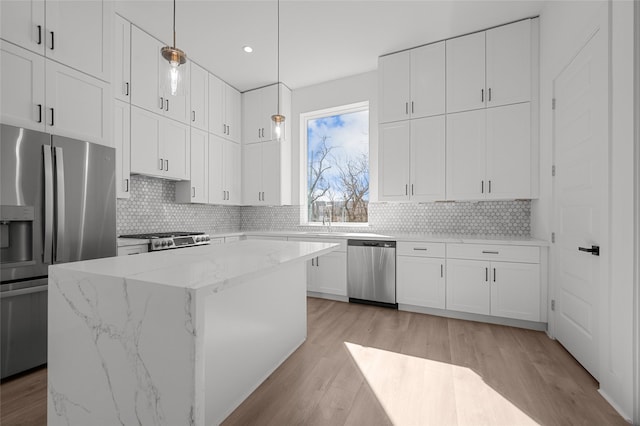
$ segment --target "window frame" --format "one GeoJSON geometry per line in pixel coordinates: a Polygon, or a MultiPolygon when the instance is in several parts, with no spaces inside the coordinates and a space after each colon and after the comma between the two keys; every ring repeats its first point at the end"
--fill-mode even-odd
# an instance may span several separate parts
{"type": "MultiPolygon", "coordinates": [[[[309,207],[307,204],[308,180],[308,130],[307,125],[308,121],[326,117],[364,111],[367,111],[369,115],[368,139],[369,143],[369,163],[368,170],[370,182],[371,182],[371,126],[370,101],[363,101],[339,106],[310,111],[299,115],[300,125],[300,195],[301,205],[305,207],[300,212],[300,226],[325,226],[320,222],[310,222],[308,215],[309,207]]],[[[332,226],[343,227],[369,227],[369,221],[365,222],[332,222],[332,226]]],[[[369,191],[369,197],[371,192],[371,185],[369,191]]]]}

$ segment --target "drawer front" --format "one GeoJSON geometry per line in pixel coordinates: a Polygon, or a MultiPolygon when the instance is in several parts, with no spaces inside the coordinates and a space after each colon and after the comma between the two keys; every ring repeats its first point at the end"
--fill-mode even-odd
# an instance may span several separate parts
{"type": "Polygon", "coordinates": [[[479,244],[447,244],[447,257],[450,258],[493,261],[517,262],[530,263],[540,263],[540,248],[535,246],[521,246],[501,245],[479,244]]]}
{"type": "Polygon", "coordinates": [[[328,243],[341,244],[335,251],[340,252],[347,252],[347,240],[343,239],[321,238],[311,236],[313,237],[288,237],[288,241],[294,241],[317,242],[328,243]]]}
{"type": "Polygon", "coordinates": [[[148,252],[148,245],[144,244],[146,245],[138,245],[126,246],[118,247],[118,248],[117,252],[118,256],[122,256],[131,255],[148,252]]]}
{"type": "Polygon", "coordinates": [[[444,258],[445,256],[445,243],[413,242],[397,242],[397,256],[431,257],[444,258]]]}

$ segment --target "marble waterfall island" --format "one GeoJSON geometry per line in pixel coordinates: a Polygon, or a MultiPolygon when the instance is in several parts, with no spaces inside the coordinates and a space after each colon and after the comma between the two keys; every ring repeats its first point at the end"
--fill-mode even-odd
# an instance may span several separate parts
{"type": "Polygon", "coordinates": [[[306,261],[334,250],[338,244],[249,240],[223,245],[211,245],[56,265],[49,268],[48,397],[48,425],[96,426],[105,425],[217,425],[223,420],[306,339],[306,261]]]}

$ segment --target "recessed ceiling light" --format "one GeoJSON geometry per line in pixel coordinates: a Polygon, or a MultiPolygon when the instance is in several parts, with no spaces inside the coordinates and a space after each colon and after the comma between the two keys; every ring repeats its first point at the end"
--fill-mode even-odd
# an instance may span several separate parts
{"type": "Polygon", "coordinates": [[[252,53],[253,52],[253,48],[252,47],[248,45],[243,47],[244,52],[248,53],[252,53]]]}

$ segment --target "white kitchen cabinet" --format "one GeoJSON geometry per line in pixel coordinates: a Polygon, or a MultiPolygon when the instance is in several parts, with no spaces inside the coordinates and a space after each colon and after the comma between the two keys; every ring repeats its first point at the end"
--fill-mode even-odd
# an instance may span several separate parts
{"type": "Polygon", "coordinates": [[[490,263],[483,261],[453,259],[447,258],[446,270],[447,274],[446,295],[446,308],[450,310],[488,315],[490,314],[491,298],[491,292],[489,279],[489,273],[490,263]]]}
{"type": "Polygon", "coordinates": [[[121,101],[130,102],[131,68],[131,23],[118,15],[114,15],[113,54],[113,63],[112,80],[113,96],[121,101]]]}
{"type": "Polygon", "coordinates": [[[243,143],[253,143],[274,140],[274,135],[271,134],[271,116],[277,113],[278,107],[278,90],[280,93],[280,112],[286,117],[287,139],[291,138],[290,133],[291,119],[291,91],[282,84],[276,84],[242,93],[242,136],[243,143]]]}
{"type": "Polygon", "coordinates": [[[451,39],[446,41],[446,96],[447,112],[451,113],[529,101],[531,97],[531,19],[521,21],[485,31],[451,39]]]}
{"type": "Polygon", "coordinates": [[[137,107],[132,105],[131,110],[131,172],[146,175],[171,179],[182,180],[189,180],[190,167],[189,162],[190,158],[189,127],[183,124],[137,107]]]}
{"type": "Polygon", "coordinates": [[[241,94],[225,82],[213,75],[209,74],[209,110],[210,132],[224,138],[237,142],[241,142],[241,94]]]}
{"type": "Polygon", "coordinates": [[[46,115],[46,131],[56,135],[64,136],[97,143],[108,146],[112,146],[111,135],[111,124],[110,120],[112,109],[111,87],[108,83],[53,61],[47,60],[45,65],[46,71],[45,93],[46,101],[46,115]]]}
{"type": "Polygon", "coordinates": [[[405,200],[424,201],[445,200],[445,115],[384,124],[380,125],[379,184],[380,192],[379,201],[401,201],[405,200]]]}
{"type": "Polygon", "coordinates": [[[190,180],[177,182],[176,183],[175,201],[178,203],[208,203],[208,194],[209,152],[209,136],[207,132],[192,127],[190,133],[190,180]]]}
{"type": "Polygon", "coordinates": [[[335,251],[312,259],[310,268],[308,265],[308,284],[307,289],[310,291],[341,296],[347,296],[347,264],[346,253],[335,251]]]}
{"type": "Polygon", "coordinates": [[[117,255],[119,256],[134,255],[148,252],[148,244],[136,244],[138,245],[123,246],[117,247],[117,255]]]}
{"type": "Polygon", "coordinates": [[[446,170],[446,198],[452,200],[502,199],[533,198],[532,185],[531,119],[530,102],[481,110],[477,110],[447,115],[446,170]]]}
{"type": "Polygon", "coordinates": [[[191,113],[189,101],[189,65],[181,65],[183,91],[174,95],[170,94],[169,81],[169,63],[161,57],[160,51],[164,44],[133,25],[131,32],[131,104],[187,124],[190,120],[191,113]]]}
{"type": "MultiPolygon", "coordinates": [[[[0,40],[0,73],[2,77],[0,81],[1,94],[0,99],[0,118],[2,123],[39,131],[45,131],[45,58],[32,52],[0,40]]],[[[2,2],[0,6],[4,8],[6,2],[2,2]]]]}
{"type": "Polygon", "coordinates": [[[116,197],[126,199],[130,198],[130,171],[131,167],[130,160],[130,139],[131,135],[130,118],[130,104],[116,99],[113,102],[114,106],[113,121],[113,135],[114,145],[116,152],[116,197]]]}
{"type": "Polygon", "coordinates": [[[209,155],[208,162],[210,170],[209,175],[209,203],[214,204],[226,204],[235,205],[241,203],[241,148],[239,144],[210,133],[209,138],[209,155]]]}
{"type": "Polygon", "coordinates": [[[190,101],[191,111],[190,122],[191,126],[199,129],[208,132],[209,128],[209,73],[203,68],[192,61],[189,61],[190,73],[190,101]]]}
{"type": "Polygon", "coordinates": [[[446,285],[444,272],[445,272],[444,244],[431,244],[404,242],[399,242],[397,254],[397,303],[430,308],[445,309],[446,285]],[[437,250],[429,250],[433,247],[437,250]]]}
{"type": "Polygon", "coordinates": [[[70,67],[106,81],[110,79],[110,67],[112,3],[108,1],[99,1],[76,2],[53,0],[42,1],[34,0],[4,1],[0,3],[1,24],[0,29],[0,37],[26,49],[55,60],[70,67]]]}
{"type": "Polygon", "coordinates": [[[491,315],[533,321],[540,321],[540,266],[536,264],[497,262],[491,262],[491,315]]]}
{"type": "Polygon", "coordinates": [[[111,146],[110,131],[111,103],[109,85],[103,81],[82,73],[12,44],[0,40],[0,53],[2,78],[0,83],[2,89],[0,117],[3,123],[74,138],[111,146]]]}
{"type": "Polygon", "coordinates": [[[380,123],[444,114],[445,110],[445,42],[441,42],[382,57],[379,61],[380,85],[380,123]]]}
{"type": "Polygon", "coordinates": [[[244,205],[285,205],[291,203],[291,168],[290,163],[291,145],[288,139],[280,142],[272,141],[242,145],[242,194],[244,205]]]}

